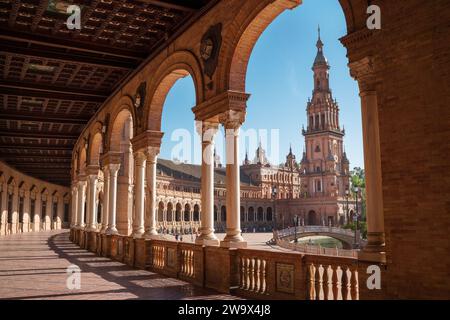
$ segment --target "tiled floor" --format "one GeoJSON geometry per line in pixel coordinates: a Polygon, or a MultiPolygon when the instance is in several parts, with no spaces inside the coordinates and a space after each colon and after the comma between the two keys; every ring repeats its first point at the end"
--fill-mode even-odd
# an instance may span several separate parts
{"type": "Polygon", "coordinates": [[[170,278],[148,271],[133,269],[121,263],[103,257],[99,257],[71,243],[68,238],[68,232],[55,231],[51,232],[31,233],[0,237],[0,299],[148,299],[156,300],[193,299],[235,299],[236,297],[220,294],[210,290],[199,288],[180,280],[170,278]],[[81,268],[81,290],[69,290],[66,283],[68,278],[67,267],[74,264],[81,268]]]}

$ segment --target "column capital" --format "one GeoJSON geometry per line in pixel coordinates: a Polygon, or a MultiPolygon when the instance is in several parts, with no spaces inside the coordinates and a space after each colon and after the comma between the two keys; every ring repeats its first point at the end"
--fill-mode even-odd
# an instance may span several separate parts
{"type": "Polygon", "coordinates": [[[202,143],[203,142],[212,142],[214,139],[214,137],[218,131],[219,127],[219,123],[218,122],[206,121],[196,121],[195,126],[196,124],[196,130],[199,135],[200,135],[202,143]]]}
{"type": "Polygon", "coordinates": [[[107,166],[113,164],[120,164],[121,162],[122,153],[110,151],[102,155],[100,161],[101,159],[102,166],[107,166]]]}
{"type": "Polygon", "coordinates": [[[82,184],[86,184],[87,180],[87,176],[85,174],[82,174],[78,175],[77,179],[77,183],[78,185],[82,184]]]}
{"type": "Polygon", "coordinates": [[[145,149],[145,155],[147,159],[150,163],[154,163],[156,161],[156,157],[158,156],[160,152],[160,148],[158,147],[154,147],[150,146],[145,149]]]}
{"type": "Polygon", "coordinates": [[[143,166],[147,158],[146,153],[143,149],[139,149],[141,150],[136,151],[133,153],[134,157],[135,164],[138,166],[143,166]]]}
{"type": "Polygon", "coordinates": [[[219,94],[212,98],[196,106],[192,109],[195,115],[195,120],[204,121],[219,122],[219,115],[227,111],[231,110],[238,111],[242,111],[245,113],[246,108],[246,104],[250,96],[250,94],[242,92],[229,90],[219,94]]]}
{"type": "Polygon", "coordinates": [[[375,76],[374,59],[372,56],[368,56],[356,61],[352,62],[348,64],[350,71],[350,75],[356,80],[357,80],[359,85],[361,94],[375,90],[375,76]]]}
{"type": "Polygon", "coordinates": [[[157,131],[148,130],[141,133],[132,139],[131,140],[132,146],[134,151],[141,151],[145,152],[148,147],[157,147],[159,148],[161,144],[162,138],[165,134],[163,132],[157,131]]]}
{"type": "Polygon", "coordinates": [[[100,169],[99,166],[95,165],[89,165],[86,170],[87,177],[88,176],[98,176],[98,173],[100,169]]]}
{"type": "Polygon", "coordinates": [[[245,120],[245,111],[241,111],[229,110],[219,115],[219,119],[220,123],[222,123],[226,130],[227,129],[232,129],[234,130],[239,129],[245,120]]]}
{"type": "Polygon", "coordinates": [[[119,171],[120,167],[120,163],[111,163],[107,165],[107,169],[112,173],[117,173],[119,171]]]}

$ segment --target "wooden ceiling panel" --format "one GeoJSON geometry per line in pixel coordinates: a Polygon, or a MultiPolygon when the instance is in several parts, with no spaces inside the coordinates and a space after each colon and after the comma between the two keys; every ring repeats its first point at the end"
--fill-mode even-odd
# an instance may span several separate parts
{"type": "Polygon", "coordinates": [[[214,4],[218,0],[169,0],[163,1],[143,0],[0,0],[0,158],[23,172],[48,181],[65,185],[70,185],[70,160],[74,143],[88,121],[110,94],[145,58],[166,45],[165,40],[195,18],[195,14],[209,4],[214,4]],[[63,9],[69,4],[80,5],[82,14],[82,30],[68,30],[65,24],[67,17],[63,9]]]}

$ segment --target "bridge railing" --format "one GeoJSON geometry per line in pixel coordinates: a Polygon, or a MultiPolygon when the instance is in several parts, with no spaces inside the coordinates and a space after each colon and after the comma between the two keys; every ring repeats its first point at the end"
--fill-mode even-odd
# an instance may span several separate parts
{"type": "Polygon", "coordinates": [[[323,226],[298,226],[297,228],[293,227],[288,228],[276,231],[278,238],[281,238],[293,235],[295,234],[295,230],[298,233],[331,233],[343,235],[351,237],[354,236],[354,231],[337,227],[323,226]]]}
{"type": "Polygon", "coordinates": [[[304,253],[308,254],[321,255],[335,256],[342,257],[348,257],[357,258],[357,250],[348,249],[330,248],[323,247],[319,245],[313,245],[298,243],[292,243],[282,239],[276,239],[276,245],[286,249],[304,253]]]}

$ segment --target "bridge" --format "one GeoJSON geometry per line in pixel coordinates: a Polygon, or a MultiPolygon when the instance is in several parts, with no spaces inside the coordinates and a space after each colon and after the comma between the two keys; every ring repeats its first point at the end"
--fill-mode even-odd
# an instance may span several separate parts
{"type": "MultiPolygon", "coordinates": [[[[325,236],[333,238],[338,240],[342,242],[344,249],[350,249],[355,247],[355,235],[354,231],[337,227],[325,226],[298,226],[297,228],[293,227],[288,228],[274,231],[274,236],[272,240],[273,242],[277,242],[277,240],[283,240],[287,242],[311,236],[325,236]]],[[[357,245],[360,248],[366,245],[366,240],[359,237],[357,245]]]]}

